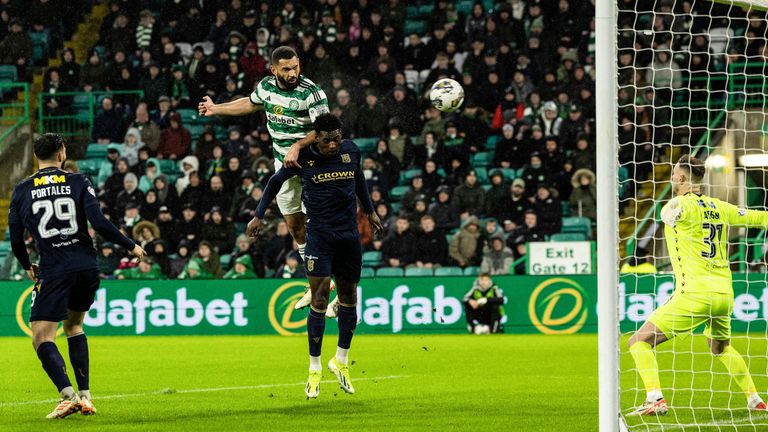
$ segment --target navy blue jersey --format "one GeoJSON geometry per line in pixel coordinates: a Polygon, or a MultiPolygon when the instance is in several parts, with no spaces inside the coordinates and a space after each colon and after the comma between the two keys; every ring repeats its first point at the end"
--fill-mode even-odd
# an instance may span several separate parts
{"type": "Polygon", "coordinates": [[[294,176],[299,176],[302,183],[302,200],[307,211],[307,228],[331,231],[357,230],[356,211],[357,198],[359,198],[365,213],[369,214],[374,211],[360,166],[361,158],[360,151],[352,140],[342,140],[337,154],[330,156],[321,155],[314,144],[301,150],[298,157],[298,162],[303,168],[282,168],[270,178],[256,212],[256,217],[263,218],[264,213],[284,182],[294,176]]]}
{"type": "Polygon", "coordinates": [[[66,172],[57,168],[45,168],[17,184],[13,191],[9,214],[9,225],[13,252],[24,268],[29,269],[31,265],[23,241],[23,232],[25,228],[33,237],[40,256],[40,267],[41,277],[48,277],[89,269],[96,269],[96,252],[92,239],[88,233],[88,222],[109,241],[116,243],[130,250],[135,246],[133,242],[121,234],[103,215],[93,187],[85,175],[66,172]]]}

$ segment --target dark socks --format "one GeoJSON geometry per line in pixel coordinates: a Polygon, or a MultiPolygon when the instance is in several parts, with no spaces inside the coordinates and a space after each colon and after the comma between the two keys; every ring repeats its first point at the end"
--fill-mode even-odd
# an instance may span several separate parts
{"type": "Polygon", "coordinates": [[[82,333],[68,338],[69,354],[70,362],[74,371],[79,391],[89,390],[89,357],[87,337],[84,333],[82,333]]]}
{"type": "Polygon", "coordinates": [[[351,344],[352,337],[357,324],[357,311],[356,307],[340,306],[338,314],[338,327],[339,331],[338,342],[338,347],[345,349],[349,349],[351,344]]]}
{"type": "Polygon", "coordinates": [[[307,320],[307,327],[309,346],[309,350],[310,356],[314,356],[316,357],[321,355],[322,342],[325,326],[325,313],[317,312],[310,308],[307,320]]]}
{"type": "Polygon", "coordinates": [[[43,342],[37,349],[37,354],[42,364],[43,368],[47,373],[52,382],[54,383],[59,391],[67,387],[71,387],[71,383],[66,373],[66,366],[64,360],[54,342],[43,342]]]}

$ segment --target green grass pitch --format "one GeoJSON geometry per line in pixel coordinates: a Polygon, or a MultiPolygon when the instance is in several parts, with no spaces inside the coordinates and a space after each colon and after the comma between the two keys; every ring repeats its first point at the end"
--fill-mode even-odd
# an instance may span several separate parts
{"type": "MultiPolygon", "coordinates": [[[[318,400],[306,400],[303,391],[308,361],[305,337],[256,336],[238,337],[91,337],[91,386],[98,413],[91,417],[75,415],[63,420],[48,420],[44,417],[55,405],[56,392],[39,364],[27,338],[1,338],[3,367],[0,371],[0,431],[54,431],[76,428],[80,431],[268,431],[342,430],[527,431],[597,431],[597,339],[595,335],[555,336],[515,335],[356,335],[349,358],[355,363],[351,371],[357,394],[345,395],[335,382],[323,382],[318,400]]],[[[323,363],[335,352],[335,335],[325,338],[323,363]]],[[[65,338],[57,339],[65,359],[67,350],[65,338]]],[[[324,381],[334,378],[324,370],[324,381]]]]}

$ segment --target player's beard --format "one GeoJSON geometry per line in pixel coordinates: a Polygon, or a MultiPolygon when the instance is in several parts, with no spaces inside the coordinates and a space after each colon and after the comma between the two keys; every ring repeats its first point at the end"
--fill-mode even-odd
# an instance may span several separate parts
{"type": "Polygon", "coordinates": [[[281,77],[276,75],[276,77],[278,81],[280,87],[287,90],[291,90],[295,89],[298,85],[299,81],[298,77],[296,77],[295,81],[291,82],[281,77]]]}

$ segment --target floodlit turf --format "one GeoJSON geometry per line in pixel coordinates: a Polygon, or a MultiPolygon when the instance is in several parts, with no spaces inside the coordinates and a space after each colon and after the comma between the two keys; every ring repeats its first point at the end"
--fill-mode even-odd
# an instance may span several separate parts
{"type": "MultiPolygon", "coordinates": [[[[682,430],[705,431],[768,431],[768,414],[751,415],[746,408],[746,400],[736,384],[731,382],[726,370],[720,361],[710,355],[705,337],[698,335],[682,337],[661,345],[657,354],[663,391],[670,408],[669,414],[662,417],[626,418],[631,431],[677,431],[682,430]]],[[[765,334],[760,332],[748,338],[743,335],[734,335],[734,347],[745,357],[758,390],[765,400],[768,386],[767,344],[765,334]]],[[[644,388],[634,368],[633,360],[627,351],[625,338],[623,342],[621,359],[622,411],[626,412],[635,405],[641,404],[645,396],[644,388]]]]}
{"type": "MultiPolygon", "coordinates": [[[[99,413],[93,417],[73,416],[63,420],[48,420],[43,417],[53,408],[56,393],[31,349],[28,338],[0,338],[4,366],[0,371],[0,430],[25,431],[71,430],[116,431],[221,431],[343,430],[526,431],[597,431],[597,339],[595,335],[579,336],[455,335],[377,336],[357,335],[350,356],[355,362],[351,372],[357,394],[345,395],[335,382],[322,383],[318,400],[306,400],[302,391],[307,369],[306,341],[304,337],[93,337],[89,339],[92,355],[92,392],[99,413]]],[[[324,364],[335,351],[335,336],[325,338],[324,364]]],[[[66,340],[60,337],[57,344],[66,357],[66,340]]],[[[325,370],[323,379],[330,380],[333,376],[325,370]]]]}

